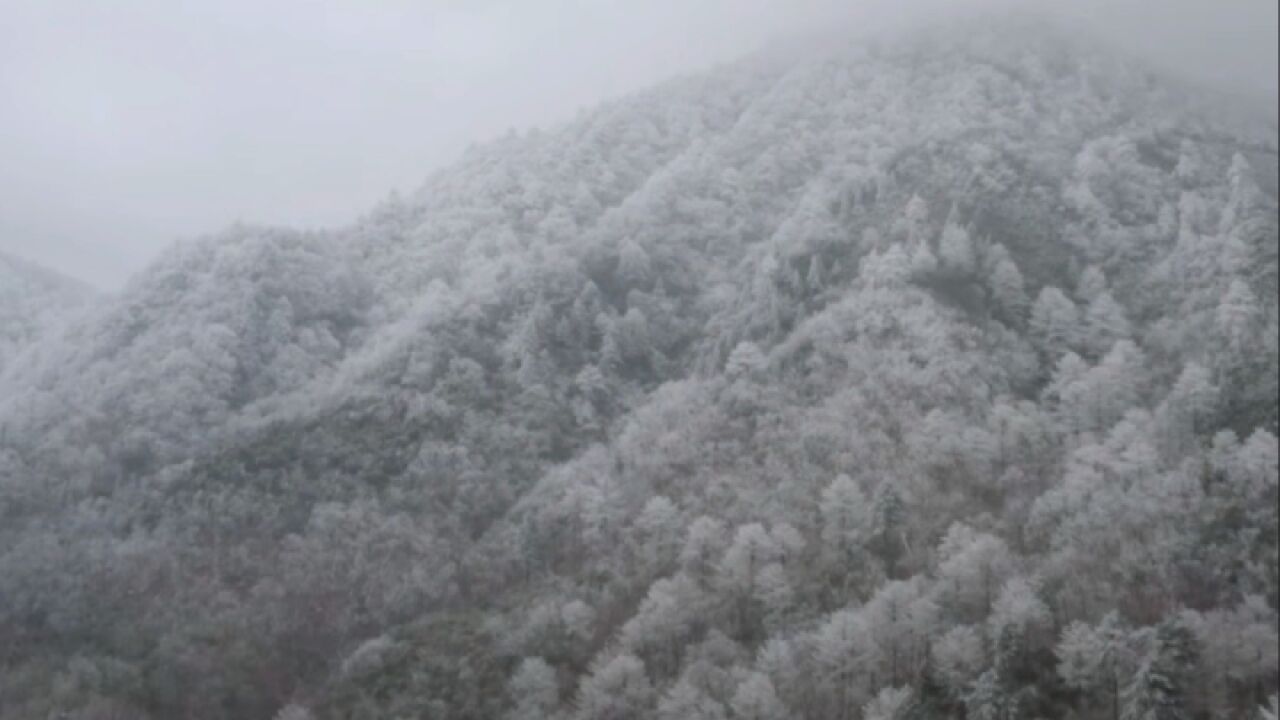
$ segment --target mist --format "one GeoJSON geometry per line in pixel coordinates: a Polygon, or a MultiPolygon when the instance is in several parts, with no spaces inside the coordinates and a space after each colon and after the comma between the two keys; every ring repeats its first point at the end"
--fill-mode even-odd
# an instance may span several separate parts
{"type": "MultiPolygon", "coordinates": [[[[0,9],[0,249],[114,290],[173,240],[218,230],[235,221],[314,227],[347,223],[394,189],[409,190],[476,141],[565,120],[594,103],[818,30],[864,35],[954,11],[997,6],[990,2],[835,2],[828,0],[572,0],[376,3],[230,0],[197,4],[144,0],[111,3],[5,0],[0,9]]],[[[1106,1],[1079,3],[1022,2],[999,5],[1036,8],[1078,20],[1115,44],[1204,84],[1251,96],[1273,107],[1276,96],[1276,3],[1247,0],[1106,1]]]]}

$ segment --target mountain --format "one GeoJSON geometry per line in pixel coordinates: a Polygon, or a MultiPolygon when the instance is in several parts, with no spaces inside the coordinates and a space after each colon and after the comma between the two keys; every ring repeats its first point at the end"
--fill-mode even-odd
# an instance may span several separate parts
{"type": "Polygon", "coordinates": [[[0,253],[0,375],[4,372],[6,366],[17,354],[49,331],[63,319],[86,306],[97,295],[92,289],[82,283],[21,259],[0,253]]]}
{"type": "Polygon", "coordinates": [[[351,226],[320,233],[243,226],[174,248],[118,295],[24,351],[0,379],[0,717],[158,717],[721,718],[1105,717],[1114,706],[1137,718],[1154,706],[1241,717],[1276,691],[1277,260],[1276,125],[1071,33],[1033,20],[986,19],[877,41],[762,55],[606,105],[566,125],[479,146],[407,198],[394,197],[351,226]]]}

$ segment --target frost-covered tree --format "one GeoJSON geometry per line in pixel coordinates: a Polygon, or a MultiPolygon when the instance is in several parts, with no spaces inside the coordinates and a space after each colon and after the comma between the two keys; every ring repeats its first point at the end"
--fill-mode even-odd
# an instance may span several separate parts
{"type": "Polygon", "coordinates": [[[1013,570],[1013,557],[1004,541],[988,533],[980,532],[957,522],[949,528],[938,549],[939,562],[938,571],[940,606],[947,608],[948,613],[958,617],[983,618],[989,614],[1001,588],[1013,570]]]}
{"type": "Polygon", "coordinates": [[[884,479],[875,489],[867,519],[868,524],[866,532],[867,546],[870,550],[878,555],[890,577],[896,576],[899,561],[908,548],[907,537],[907,507],[902,495],[893,479],[884,479]]]}
{"type": "Polygon", "coordinates": [[[726,375],[731,378],[755,378],[765,368],[766,360],[760,349],[754,342],[742,342],[737,345],[731,353],[726,363],[725,370],[726,375]]]}
{"type": "Polygon", "coordinates": [[[1012,720],[1020,715],[1016,700],[1012,698],[996,670],[988,670],[978,677],[964,697],[965,716],[979,720],[1012,720]]]}
{"type": "Polygon", "coordinates": [[[509,714],[509,718],[523,720],[548,720],[553,717],[559,701],[559,688],[554,669],[540,658],[526,658],[519,665],[508,686],[508,691],[515,703],[509,714]]]}
{"type": "Polygon", "coordinates": [[[1105,616],[1097,626],[1091,626],[1081,621],[1076,621],[1065,628],[1055,652],[1058,658],[1058,672],[1067,686],[1085,692],[1086,696],[1106,700],[1099,704],[1106,706],[1110,719],[1118,720],[1121,712],[1121,693],[1136,662],[1130,632],[1122,623],[1118,615],[1113,612],[1105,616]]]}
{"type": "Polygon", "coordinates": [[[673,672],[677,669],[683,644],[696,610],[698,598],[688,579],[678,576],[673,579],[663,578],[653,584],[633,617],[622,627],[621,636],[624,646],[645,658],[655,677],[673,672]]]}
{"type": "Polygon", "coordinates": [[[1144,629],[1143,636],[1146,647],[1138,662],[1137,669],[1122,695],[1121,720],[1182,720],[1191,716],[1189,705],[1189,691],[1190,675],[1197,660],[1197,650],[1193,633],[1178,618],[1172,618],[1153,628],[1144,629]]]}
{"type": "Polygon", "coordinates": [[[987,665],[983,635],[973,627],[968,625],[953,627],[934,641],[931,650],[931,661],[939,678],[953,697],[960,697],[987,665]]]}
{"type": "Polygon", "coordinates": [[[721,703],[688,681],[681,679],[666,692],[658,703],[657,716],[660,720],[723,720],[727,717],[725,709],[721,703]]]}
{"type": "Polygon", "coordinates": [[[1026,318],[1030,304],[1026,292],[1024,277],[1012,259],[1006,258],[999,261],[992,271],[990,279],[992,297],[1004,319],[1016,326],[1026,318]]]}
{"type": "Polygon", "coordinates": [[[645,287],[651,282],[652,272],[651,260],[647,252],[635,241],[630,239],[622,244],[618,256],[618,275],[621,281],[628,287],[645,287]]]}
{"type": "Polygon", "coordinates": [[[874,699],[870,701],[864,706],[862,717],[866,720],[906,720],[913,698],[913,692],[909,686],[897,687],[884,687],[874,699]]]}
{"type": "Polygon", "coordinates": [[[977,262],[976,251],[968,230],[956,222],[954,218],[949,218],[943,228],[939,241],[938,255],[941,266],[948,273],[962,278],[970,276],[975,270],[977,262]]]}
{"type": "Polygon", "coordinates": [[[826,716],[839,720],[849,720],[865,700],[864,694],[865,680],[861,675],[864,667],[862,660],[865,644],[863,637],[866,628],[864,623],[855,611],[846,609],[838,611],[825,620],[814,633],[813,643],[813,657],[822,690],[826,716]]]}
{"type": "Polygon", "coordinates": [[[915,675],[928,651],[928,641],[936,629],[939,617],[939,609],[934,600],[926,592],[926,585],[918,578],[906,581],[893,581],[882,587],[867,603],[861,611],[862,621],[866,624],[868,645],[864,656],[875,687],[887,683],[896,686],[916,679],[915,675]]]}
{"type": "Polygon", "coordinates": [[[638,556],[647,574],[655,575],[660,573],[674,562],[680,545],[680,534],[682,530],[678,509],[672,501],[664,496],[659,495],[648,500],[636,521],[635,531],[637,536],[638,556]]]}
{"type": "Polygon", "coordinates": [[[1230,350],[1237,353],[1244,351],[1255,336],[1255,327],[1256,319],[1260,314],[1256,297],[1246,283],[1236,278],[1229,285],[1218,306],[1216,318],[1221,336],[1230,350]]]}
{"type": "Polygon", "coordinates": [[[1031,333],[1042,353],[1054,360],[1077,345],[1081,334],[1081,319],[1077,307],[1062,291],[1052,287],[1045,287],[1040,293],[1031,309],[1030,326],[1031,333]]]}
{"type": "Polygon", "coordinates": [[[295,703],[289,703],[283,707],[273,716],[273,720],[311,720],[314,716],[305,706],[295,703]]]}
{"type": "Polygon", "coordinates": [[[1277,655],[1275,616],[1264,599],[1257,595],[1247,595],[1237,607],[1217,609],[1198,616],[1192,626],[1200,651],[1200,663],[1197,672],[1207,676],[1198,679],[1197,686],[1203,688],[1222,706],[1240,709],[1265,702],[1264,692],[1269,679],[1275,677],[1280,665],[1277,655]]]}
{"type": "Polygon", "coordinates": [[[734,718],[745,720],[786,720],[790,715],[780,701],[768,676],[758,672],[749,672],[739,684],[730,703],[734,718]]]}
{"type": "Polygon", "coordinates": [[[679,557],[682,570],[705,587],[709,584],[714,576],[716,564],[728,545],[727,533],[724,523],[715,518],[703,515],[697,518],[689,526],[679,557]]]}
{"type": "Polygon", "coordinates": [[[1049,609],[1040,598],[1038,590],[1033,582],[1021,577],[1013,577],[1005,582],[992,608],[989,624],[991,637],[998,637],[1004,633],[1011,630],[1021,636],[1048,625],[1050,618],[1049,609]]]}
{"type": "Polygon", "coordinates": [[[867,543],[870,535],[870,514],[867,499],[856,483],[848,475],[840,474],[822,492],[819,508],[822,520],[822,537],[825,554],[835,577],[839,577],[846,595],[851,584],[857,581],[860,573],[865,571],[867,543]]]}
{"type": "Polygon", "coordinates": [[[927,202],[917,194],[911,196],[905,207],[903,218],[905,222],[907,241],[912,250],[917,247],[928,244],[929,240],[929,210],[927,202]]]}
{"type": "Polygon", "coordinates": [[[1092,298],[1084,317],[1083,343],[1096,357],[1106,353],[1117,341],[1127,339],[1131,336],[1131,328],[1123,309],[1115,300],[1108,291],[1104,290],[1092,298]]]}
{"type": "Polygon", "coordinates": [[[607,661],[595,668],[589,676],[585,678],[578,691],[575,717],[581,720],[639,720],[646,716],[653,702],[653,692],[643,663],[633,655],[621,654],[607,661]]]}
{"type": "Polygon", "coordinates": [[[1097,265],[1088,265],[1077,280],[1075,293],[1080,302],[1090,306],[1105,293],[1109,292],[1106,276],[1097,265]]]}
{"type": "Polygon", "coordinates": [[[775,541],[760,523],[750,523],[738,527],[731,543],[722,558],[718,568],[717,582],[720,589],[731,599],[734,610],[735,624],[739,637],[757,637],[764,613],[759,602],[761,594],[760,580],[763,571],[778,560],[779,550],[775,541]]]}
{"type": "Polygon", "coordinates": [[[1166,444],[1165,453],[1176,456],[1188,450],[1193,439],[1203,434],[1213,415],[1218,398],[1218,391],[1208,370],[1191,361],[1184,366],[1175,383],[1160,408],[1159,417],[1166,444]]]}

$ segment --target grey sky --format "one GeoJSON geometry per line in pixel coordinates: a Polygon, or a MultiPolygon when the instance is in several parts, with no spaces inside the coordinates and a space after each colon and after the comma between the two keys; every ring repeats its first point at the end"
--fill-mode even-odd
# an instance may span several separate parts
{"type": "MultiPolygon", "coordinates": [[[[345,223],[394,189],[411,189],[473,141],[482,141],[506,130],[563,121],[583,106],[750,51],[776,37],[837,24],[865,28],[922,17],[959,5],[991,5],[985,0],[844,0],[327,0],[0,0],[0,248],[111,289],[173,239],[216,230],[236,220],[308,226],[345,223]]],[[[1090,22],[1125,46],[1205,82],[1275,98],[1277,2],[1265,0],[1063,0],[1058,10],[1090,22]]],[[[1015,5],[1046,6],[1048,1],[1027,0],[1015,5]]]]}

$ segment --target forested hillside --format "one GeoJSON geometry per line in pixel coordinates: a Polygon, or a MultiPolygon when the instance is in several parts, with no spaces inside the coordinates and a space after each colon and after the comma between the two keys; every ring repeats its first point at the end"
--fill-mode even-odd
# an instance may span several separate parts
{"type": "Polygon", "coordinates": [[[0,375],[15,356],[57,325],[86,307],[95,294],[88,286],[26,261],[0,253],[0,375]]]}
{"type": "Polygon", "coordinates": [[[791,720],[1255,718],[1277,693],[1277,139],[1274,119],[1258,118],[1108,49],[1036,21],[981,21],[878,41],[760,56],[600,107],[565,125],[477,147],[410,196],[392,198],[350,227],[312,233],[244,226],[175,247],[116,296],[0,366],[0,718],[400,718],[558,720],[791,720]]]}

